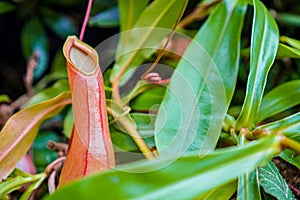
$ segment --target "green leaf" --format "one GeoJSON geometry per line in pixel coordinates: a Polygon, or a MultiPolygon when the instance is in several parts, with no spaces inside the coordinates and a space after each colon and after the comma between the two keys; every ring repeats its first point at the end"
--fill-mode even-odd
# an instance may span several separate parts
{"type": "MultiPolygon", "coordinates": [[[[137,113],[131,113],[130,115],[131,117],[135,122],[137,126],[137,130],[146,143],[149,147],[155,147],[154,138],[154,124],[156,115],[151,114],[137,113]]],[[[131,151],[139,151],[138,147],[134,142],[129,135],[123,132],[120,132],[123,130],[117,130],[118,127],[112,127],[111,125],[110,129],[111,133],[111,137],[116,150],[131,151]]]]}
{"type": "Polygon", "coordinates": [[[165,87],[159,86],[148,90],[144,92],[140,95],[135,98],[130,102],[130,106],[132,110],[140,110],[144,111],[151,110],[156,110],[161,102],[163,98],[164,92],[165,94],[165,87]],[[154,107],[155,106],[157,107],[154,107]]]}
{"type": "Polygon", "coordinates": [[[115,27],[119,25],[119,11],[118,7],[114,7],[107,10],[101,12],[95,15],[89,19],[89,25],[94,26],[100,27],[102,28],[106,28],[115,27]]]}
{"type": "MultiPolygon", "coordinates": [[[[277,51],[276,58],[294,58],[299,59],[300,57],[300,50],[296,48],[285,45],[286,44],[279,43],[278,49],[277,51]]],[[[245,57],[249,57],[249,55],[250,49],[248,48],[241,50],[241,55],[245,57]]]]}
{"type": "Polygon", "coordinates": [[[20,200],[28,200],[33,191],[40,187],[43,182],[47,177],[47,174],[46,173],[42,173],[40,179],[37,180],[29,185],[25,191],[20,198],[20,200]]]}
{"type": "Polygon", "coordinates": [[[284,42],[297,49],[300,50],[300,41],[295,39],[284,36],[281,36],[280,39],[281,42],[284,42]]]}
{"type": "Polygon", "coordinates": [[[46,70],[47,68],[49,58],[48,51],[48,43],[46,34],[44,29],[42,25],[38,19],[37,18],[33,18],[26,22],[21,33],[21,39],[23,51],[26,60],[27,60],[34,54],[32,53],[37,53],[38,55],[38,62],[36,68],[34,69],[33,78],[35,80],[41,77],[46,70]]]}
{"type": "Polygon", "coordinates": [[[271,136],[255,141],[240,147],[234,147],[217,151],[200,159],[198,155],[182,157],[178,159],[161,157],[157,159],[128,164],[113,170],[108,171],[91,176],[62,188],[52,195],[47,198],[48,200],[69,199],[77,200],[82,199],[96,199],[101,196],[108,200],[113,199],[190,199],[198,196],[216,187],[234,180],[246,172],[254,170],[257,166],[261,166],[267,163],[271,157],[277,154],[281,151],[280,146],[280,136],[271,136]]]}
{"type": "Polygon", "coordinates": [[[279,34],[277,26],[275,21],[266,8],[261,2],[257,0],[253,0],[254,11],[254,15],[252,27],[251,43],[250,52],[250,73],[248,77],[246,95],[242,109],[241,113],[237,121],[237,128],[247,128],[252,129],[255,125],[255,120],[256,116],[259,111],[260,106],[269,70],[274,61],[276,54],[278,46],[279,38],[279,34]]]}
{"type": "Polygon", "coordinates": [[[74,118],[72,106],[71,105],[67,112],[64,119],[63,126],[63,132],[66,137],[70,138],[71,137],[72,129],[73,131],[74,118]]]}
{"type": "Polygon", "coordinates": [[[157,115],[152,114],[136,113],[131,113],[130,115],[134,121],[135,121],[137,125],[137,129],[143,138],[144,137],[150,137],[154,136],[154,124],[156,116],[157,115]]]}
{"type": "Polygon", "coordinates": [[[285,151],[280,154],[280,157],[289,163],[295,166],[299,169],[300,169],[300,155],[298,155],[291,150],[287,149],[285,151]]]}
{"type": "Polygon", "coordinates": [[[24,107],[28,107],[49,99],[53,98],[61,93],[69,90],[69,85],[68,80],[64,79],[61,79],[51,86],[52,87],[47,88],[36,94],[31,98],[27,101],[24,107]]]}
{"type": "Polygon", "coordinates": [[[15,9],[15,6],[8,2],[0,2],[0,15],[6,13],[15,9]]]}
{"type": "Polygon", "coordinates": [[[188,0],[156,0],[149,5],[140,15],[133,28],[127,32],[121,33],[121,38],[125,37],[119,45],[116,56],[117,60],[115,64],[111,73],[110,80],[113,82],[118,82],[123,74],[132,68],[135,68],[140,65],[143,61],[151,56],[159,47],[164,38],[173,30],[169,30],[174,28],[177,22],[181,17],[186,6],[188,0]],[[123,37],[122,34],[126,34],[123,37]]]}
{"type": "Polygon", "coordinates": [[[260,200],[261,198],[259,183],[258,175],[258,171],[255,169],[254,171],[250,172],[248,172],[239,178],[238,187],[237,200],[260,200]]]}
{"type": "Polygon", "coordinates": [[[256,124],[262,121],[279,113],[299,104],[300,104],[300,80],[295,80],[280,85],[272,90],[263,97],[260,109],[255,121],[256,124]]]}
{"type": "Polygon", "coordinates": [[[237,6],[237,1],[226,1],[220,3],[211,14],[209,18],[194,38],[182,57],[173,75],[158,113],[155,126],[155,140],[160,154],[168,154],[179,155],[187,150],[199,150],[203,153],[209,153],[215,146],[222,128],[222,124],[234,91],[238,70],[240,50],[240,36],[243,25],[243,21],[246,10],[246,6],[237,6]]]}
{"type": "Polygon", "coordinates": [[[278,13],[277,12],[276,17],[279,23],[286,24],[292,26],[300,27],[300,15],[298,15],[287,13],[278,13]]]}
{"type": "Polygon", "coordinates": [[[287,184],[280,174],[274,163],[270,161],[266,166],[259,168],[259,175],[260,183],[266,193],[270,194],[278,199],[285,199],[294,200],[295,198],[293,194],[290,190],[287,184]]]}
{"type": "Polygon", "coordinates": [[[253,135],[257,134],[261,132],[266,132],[274,134],[282,134],[290,138],[294,138],[300,135],[299,131],[300,127],[300,112],[297,113],[283,119],[259,126],[253,130],[253,135]]]}
{"type": "Polygon", "coordinates": [[[21,171],[19,169],[15,169],[10,176],[4,182],[0,182],[0,197],[2,200],[2,197],[12,192],[21,188],[24,184],[38,181],[45,178],[46,174],[44,173],[34,175],[22,173],[20,174],[19,172],[15,173],[13,172],[17,171],[21,171]]]}
{"type": "Polygon", "coordinates": [[[135,24],[141,14],[146,7],[149,1],[150,0],[118,0],[118,5],[120,12],[120,32],[123,32],[131,29],[135,24]]]}
{"type": "Polygon", "coordinates": [[[0,103],[4,103],[2,102],[6,103],[10,102],[10,99],[8,95],[5,94],[1,94],[3,95],[0,95],[0,103]]]}
{"type": "Polygon", "coordinates": [[[295,58],[299,59],[300,57],[300,50],[292,47],[290,47],[284,44],[279,43],[278,49],[276,57],[279,58],[295,58]]]}
{"type": "Polygon", "coordinates": [[[216,187],[209,191],[203,194],[198,197],[194,198],[196,199],[205,200],[217,200],[221,199],[223,200],[227,200],[231,199],[231,198],[235,192],[237,187],[237,181],[233,181],[228,183],[227,183],[223,185],[216,187]]]}
{"type": "Polygon", "coordinates": [[[71,103],[71,97],[70,93],[63,93],[58,96],[50,100],[40,103],[28,108],[22,110],[13,115],[7,122],[3,128],[0,133],[0,178],[6,178],[13,170],[20,159],[25,155],[27,151],[30,147],[37,133],[39,126],[44,119],[54,116],[59,113],[62,107],[66,105],[71,103]]]}
{"type": "Polygon", "coordinates": [[[51,10],[46,8],[42,8],[41,10],[44,16],[44,19],[46,23],[53,32],[62,39],[64,39],[68,36],[70,35],[74,35],[77,32],[76,29],[77,28],[75,22],[72,18],[67,15],[62,14],[51,10]]]}

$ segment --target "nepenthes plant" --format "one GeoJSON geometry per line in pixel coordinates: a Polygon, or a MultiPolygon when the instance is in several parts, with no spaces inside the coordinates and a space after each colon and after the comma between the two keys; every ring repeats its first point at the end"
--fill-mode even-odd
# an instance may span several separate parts
{"type": "MultiPolygon", "coordinates": [[[[0,197],[7,198],[10,193],[27,185],[20,199],[28,199],[42,183],[48,181],[48,191],[52,194],[45,194],[44,199],[96,199],[100,197],[106,199],[289,199],[296,199],[295,194],[298,190],[286,182],[272,160],[279,157],[299,169],[300,165],[300,120],[297,106],[300,102],[300,80],[290,80],[268,89],[269,72],[279,59],[300,59],[300,41],[289,37],[280,35],[278,25],[272,14],[260,0],[228,0],[200,1],[191,12],[187,10],[190,4],[189,0],[118,0],[118,12],[120,19],[120,32],[117,36],[117,45],[113,46],[113,61],[104,66],[105,55],[110,54],[109,49],[94,48],[83,42],[84,31],[93,1],[89,1],[87,12],[79,39],[75,36],[69,36],[66,40],[63,48],[66,64],[67,73],[52,86],[53,91],[47,100],[41,98],[43,90],[36,94],[29,100],[24,108],[17,112],[7,121],[0,134],[0,197]],[[69,140],[68,147],[61,157],[51,163],[40,173],[30,174],[16,168],[17,164],[31,147],[39,131],[40,125],[47,119],[55,116],[60,113],[64,116],[64,130],[69,140]],[[246,71],[246,78],[242,102],[236,106],[235,99],[239,92],[240,73],[246,71]],[[188,27],[197,20],[204,20],[197,30],[191,31],[188,27]],[[246,46],[243,40],[245,36],[245,32],[251,36],[246,46]]],[[[90,23],[102,22],[100,16],[93,16],[90,23]]],[[[59,144],[52,142],[50,146],[61,150],[59,144]]]]}

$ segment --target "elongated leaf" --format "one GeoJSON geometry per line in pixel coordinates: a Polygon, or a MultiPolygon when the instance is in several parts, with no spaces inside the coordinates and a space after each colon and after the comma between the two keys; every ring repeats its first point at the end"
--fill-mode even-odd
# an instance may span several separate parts
{"type": "Polygon", "coordinates": [[[68,82],[66,79],[62,79],[58,81],[52,86],[48,88],[43,90],[40,92],[36,94],[27,102],[26,101],[25,107],[28,107],[46,100],[48,100],[55,97],[56,96],[61,93],[69,90],[69,87],[68,82]]]}
{"type": "Polygon", "coordinates": [[[107,103],[107,107],[108,113],[112,115],[117,122],[120,129],[129,134],[139,148],[142,153],[143,151],[144,156],[148,158],[153,158],[153,155],[149,148],[145,142],[142,138],[137,130],[137,126],[135,122],[124,108],[116,102],[114,101],[108,101],[107,103]]]}
{"type": "Polygon", "coordinates": [[[278,13],[276,14],[277,20],[280,22],[278,23],[286,24],[292,26],[300,27],[300,15],[297,15],[289,13],[278,13]]]}
{"type": "Polygon", "coordinates": [[[241,147],[236,147],[218,151],[205,157],[199,158],[199,156],[189,156],[180,158],[175,161],[173,158],[165,158],[161,157],[151,161],[145,161],[125,166],[116,170],[112,170],[92,176],[61,189],[46,199],[51,199],[51,200],[71,198],[75,200],[80,199],[94,199],[103,196],[108,200],[113,199],[190,199],[221,185],[227,183],[248,171],[254,170],[257,166],[261,166],[267,163],[270,158],[280,152],[280,137],[276,136],[269,137],[256,141],[241,147]]]}
{"type": "Polygon", "coordinates": [[[239,176],[238,188],[237,199],[240,200],[253,200],[251,199],[259,200],[261,199],[259,183],[258,175],[258,171],[256,169],[252,172],[248,172],[244,175],[240,177],[239,176]]]}
{"type": "MultiPolygon", "coordinates": [[[[123,74],[131,68],[136,67],[142,63],[146,59],[150,57],[157,49],[160,45],[163,39],[171,32],[174,27],[176,23],[183,13],[187,3],[187,0],[156,0],[141,13],[133,28],[129,32],[121,33],[126,35],[120,37],[125,37],[120,44],[118,48],[117,55],[117,60],[113,68],[110,78],[112,82],[118,82],[123,74]]],[[[128,26],[128,22],[126,25],[128,26]]]]}
{"type": "Polygon", "coordinates": [[[115,27],[119,25],[119,20],[120,16],[119,15],[119,11],[118,7],[114,7],[107,10],[101,12],[97,14],[90,18],[89,23],[89,25],[93,26],[104,27],[104,28],[107,27],[107,28],[111,27],[115,27]]]}
{"type": "MultiPolygon", "coordinates": [[[[24,176],[20,175],[16,175],[14,174],[10,177],[4,182],[0,182],[0,198],[2,199],[3,196],[8,194],[12,192],[21,188],[24,184],[33,182],[38,182],[45,179],[46,175],[45,173],[41,173],[41,174],[32,175],[28,174],[24,176]]],[[[36,183],[32,183],[34,184],[36,183]]]]}
{"type": "Polygon", "coordinates": [[[8,2],[0,2],[0,14],[3,14],[13,10],[15,7],[15,6],[8,2]]]}
{"type": "Polygon", "coordinates": [[[299,59],[300,57],[300,50],[292,47],[286,46],[288,45],[282,44],[280,43],[278,47],[278,49],[276,57],[281,58],[295,58],[299,59]]]}
{"type": "Polygon", "coordinates": [[[182,57],[171,79],[170,84],[160,108],[156,121],[155,128],[155,140],[160,154],[168,154],[179,155],[185,151],[200,150],[202,153],[211,151],[215,146],[219,136],[224,118],[233,94],[236,82],[238,68],[240,47],[240,35],[246,10],[246,6],[237,6],[237,1],[224,1],[219,4],[212,13],[208,20],[202,27],[182,57]]]}
{"type": "Polygon", "coordinates": [[[254,134],[265,131],[272,133],[280,134],[284,134],[286,136],[290,138],[292,138],[296,137],[300,135],[299,128],[300,130],[300,114],[299,112],[295,114],[280,120],[274,122],[259,126],[256,128],[255,128],[253,132],[254,134]]]}
{"type": "Polygon", "coordinates": [[[123,32],[129,30],[134,26],[140,15],[146,7],[149,1],[150,0],[118,0],[118,4],[120,15],[120,32],[123,32]]]}
{"type": "Polygon", "coordinates": [[[63,132],[66,137],[70,138],[71,136],[72,131],[74,122],[73,110],[72,107],[70,107],[67,112],[64,119],[63,126],[63,132]]]}
{"type": "Polygon", "coordinates": [[[285,110],[286,110],[300,103],[300,80],[294,80],[296,81],[291,81],[283,84],[275,88],[268,93],[263,97],[261,106],[258,114],[256,118],[255,122],[258,123],[285,110]]]}
{"type": "Polygon", "coordinates": [[[281,42],[284,42],[297,49],[300,50],[300,41],[295,39],[284,36],[281,36],[280,39],[281,42]]]}
{"type": "Polygon", "coordinates": [[[289,163],[295,166],[299,169],[300,169],[300,155],[298,155],[291,150],[287,149],[285,151],[280,154],[280,157],[289,163]]]}
{"type": "Polygon", "coordinates": [[[260,183],[261,185],[268,194],[270,194],[278,199],[283,199],[294,200],[295,198],[293,194],[290,190],[287,184],[280,174],[274,163],[270,161],[266,166],[259,168],[259,175],[260,183]]]}
{"type": "Polygon", "coordinates": [[[252,27],[251,43],[250,52],[250,73],[248,77],[247,87],[246,94],[242,110],[237,122],[237,127],[240,128],[244,127],[249,129],[253,128],[255,124],[255,120],[256,116],[259,111],[260,106],[269,70],[274,61],[278,47],[279,37],[278,29],[276,23],[271,15],[264,5],[258,0],[253,0],[254,11],[254,15],[252,27]]]}
{"type": "Polygon", "coordinates": [[[27,151],[30,147],[37,133],[39,126],[44,119],[51,117],[57,114],[61,109],[64,106],[71,103],[70,93],[63,93],[58,96],[50,100],[37,104],[33,106],[20,111],[13,115],[7,122],[3,128],[0,133],[0,178],[6,178],[9,174],[14,168],[18,161],[25,155],[27,151]]]}
{"type": "Polygon", "coordinates": [[[44,29],[39,20],[35,18],[33,18],[30,20],[25,24],[21,34],[21,37],[23,52],[25,59],[29,59],[29,57],[33,55],[32,54],[36,52],[38,55],[38,63],[34,71],[33,78],[36,79],[42,76],[45,71],[46,71],[48,63],[49,58],[48,51],[48,43],[46,34],[44,29]]]}
{"type": "Polygon", "coordinates": [[[114,154],[108,126],[103,78],[98,63],[98,56],[95,50],[79,40],[74,36],[68,37],[64,46],[64,54],[67,60],[67,65],[69,82],[72,95],[72,102],[74,114],[74,126],[69,146],[68,154],[60,176],[59,186],[64,185],[76,179],[99,171],[108,169],[114,166],[115,162],[114,154]]]}
{"type": "MultiPolygon", "coordinates": [[[[294,58],[299,59],[300,57],[300,50],[293,47],[291,47],[281,43],[279,43],[278,49],[277,51],[276,58],[294,58]]],[[[241,50],[241,55],[245,57],[249,57],[250,49],[248,48],[241,50]]]]}
{"type": "Polygon", "coordinates": [[[198,197],[194,198],[196,199],[207,200],[219,200],[217,199],[227,200],[231,199],[231,198],[236,190],[237,186],[237,181],[233,181],[229,183],[227,183],[225,184],[217,187],[211,190],[210,191],[203,194],[198,197]]]}

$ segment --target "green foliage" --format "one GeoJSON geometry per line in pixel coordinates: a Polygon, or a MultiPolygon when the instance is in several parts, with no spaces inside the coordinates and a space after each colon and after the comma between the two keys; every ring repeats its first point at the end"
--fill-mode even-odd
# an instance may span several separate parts
{"type": "Polygon", "coordinates": [[[189,199],[200,195],[214,187],[224,184],[236,178],[246,172],[254,170],[256,166],[264,165],[269,158],[281,151],[278,147],[281,138],[277,136],[272,136],[260,140],[255,143],[248,144],[241,147],[233,147],[228,149],[220,150],[201,158],[198,155],[182,157],[178,159],[170,157],[163,157],[150,161],[143,161],[112,170],[92,176],[63,188],[56,193],[47,198],[52,200],[59,199],[71,198],[76,200],[85,198],[94,199],[100,196],[105,196],[106,199],[164,199],[169,198],[174,199],[189,199]],[[183,192],[174,192],[176,191],[185,191],[183,192]]]}
{"type": "Polygon", "coordinates": [[[278,199],[287,199],[291,200],[295,199],[294,195],[292,193],[287,184],[280,174],[274,163],[270,161],[266,166],[259,168],[259,179],[261,184],[265,191],[278,199]]]}
{"type": "Polygon", "coordinates": [[[194,151],[196,150],[207,153],[214,149],[221,129],[224,118],[233,94],[237,75],[240,43],[240,37],[246,6],[237,6],[237,0],[235,3],[223,2],[214,10],[207,21],[196,35],[183,56],[176,69],[173,75],[165,98],[161,106],[156,122],[155,130],[156,134],[155,136],[156,144],[160,154],[168,153],[172,155],[176,154],[178,156],[188,150],[194,151]],[[210,37],[217,38],[219,40],[211,40],[210,37]],[[232,54],[226,54],[229,50],[232,54]],[[232,33],[236,37],[231,37],[232,33]]]}
{"type": "MultiPolygon", "coordinates": [[[[60,188],[52,196],[46,195],[45,199],[117,199],[275,199],[296,199],[271,159],[277,156],[300,169],[300,114],[298,108],[300,96],[300,81],[291,79],[300,77],[300,53],[300,41],[292,38],[299,29],[299,14],[269,11],[278,5],[270,1],[267,8],[260,0],[189,1],[185,0],[118,0],[102,1],[96,0],[93,5],[92,14],[88,24],[95,30],[106,31],[119,26],[119,39],[117,48],[113,50],[115,62],[108,67],[103,76],[110,134],[117,160],[117,167],[76,181],[60,188]],[[171,73],[159,68],[163,65],[170,65],[171,73]],[[157,73],[152,79],[147,77],[151,71],[157,73]],[[229,115],[229,109],[235,109],[235,115],[229,115]],[[130,160],[143,159],[135,163],[130,160]]],[[[14,191],[22,192],[20,199],[29,199],[35,189],[40,190],[49,176],[49,164],[58,157],[57,153],[46,148],[47,141],[52,140],[59,142],[62,138],[66,141],[72,137],[74,122],[72,104],[62,110],[63,106],[72,103],[65,60],[61,51],[53,51],[52,46],[63,46],[52,42],[53,36],[62,39],[77,32],[78,16],[82,16],[83,3],[77,0],[60,1],[56,0],[32,1],[0,1],[0,14],[20,11],[22,18],[21,44],[24,56],[28,61],[35,51],[38,55],[37,64],[33,76],[33,89],[35,93],[8,121],[0,133],[0,178],[7,178],[0,181],[0,198],[6,199],[14,191]],[[33,159],[39,173],[31,175],[14,167],[33,145],[33,159]],[[40,125],[46,118],[58,121],[59,127],[47,131],[47,123],[40,125]],[[25,191],[21,190],[23,184],[30,184],[25,191]]],[[[1,91],[0,102],[7,106],[16,103],[1,91]]],[[[93,122],[89,113],[81,113],[88,123],[99,125],[100,118],[93,122]]],[[[100,60],[105,62],[106,54],[111,54],[110,49],[101,49],[100,60]]],[[[88,143],[97,147],[92,138],[88,143]]],[[[104,38],[96,37],[95,42],[104,38]]],[[[100,100],[91,98],[92,102],[100,100]]],[[[74,166],[79,163],[70,163],[74,166]]]]}

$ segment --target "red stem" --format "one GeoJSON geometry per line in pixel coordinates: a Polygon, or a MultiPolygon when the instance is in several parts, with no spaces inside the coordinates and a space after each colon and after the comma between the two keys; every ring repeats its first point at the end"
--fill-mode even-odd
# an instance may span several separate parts
{"type": "Polygon", "coordinates": [[[79,39],[82,41],[84,36],[85,31],[87,23],[89,18],[92,5],[92,2],[94,1],[90,0],[88,2],[88,6],[86,12],[83,24],[82,25],[82,26],[79,39]]]}

